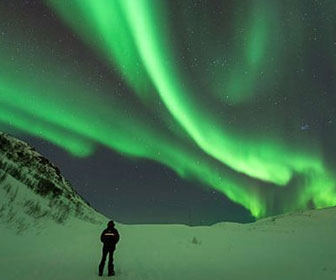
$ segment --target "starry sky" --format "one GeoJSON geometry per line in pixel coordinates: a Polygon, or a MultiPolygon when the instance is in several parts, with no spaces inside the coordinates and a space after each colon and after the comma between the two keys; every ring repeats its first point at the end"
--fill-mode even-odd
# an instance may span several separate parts
{"type": "Polygon", "coordinates": [[[0,1],[0,129],[27,141],[58,166],[74,187],[93,207],[119,222],[132,223],[180,223],[202,225],[223,221],[249,222],[259,218],[295,210],[327,207],[336,205],[336,150],[335,146],[336,102],[335,90],[336,36],[336,3],[332,0],[284,0],[280,1],[258,0],[217,0],[135,0],[60,0],[30,1],[0,1]]]}

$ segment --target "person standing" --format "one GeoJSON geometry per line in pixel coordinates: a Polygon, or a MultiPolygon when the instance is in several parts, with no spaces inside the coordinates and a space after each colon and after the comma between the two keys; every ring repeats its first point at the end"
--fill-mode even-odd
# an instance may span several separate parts
{"type": "Polygon", "coordinates": [[[112,220],[108,222],[107,227],[101,234],[100,239],[103,244],[102,253],[102,257],[101,261],[99,265],[99,276],[103,275],[104,268],[107,255],[109,254],[108,267],[108,276],[112,276],[115,275],[113,260],[113,254],[117,244],[120,238],[119,232],[117,230],[114,226],[115,226],[114,222],[112,220]]]}

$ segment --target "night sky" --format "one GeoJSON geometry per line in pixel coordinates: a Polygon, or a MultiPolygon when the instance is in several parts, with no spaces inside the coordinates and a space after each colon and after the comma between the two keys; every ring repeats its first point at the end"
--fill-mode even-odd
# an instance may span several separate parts
{"type": "Polygon", "coordinates": [[[248,1],[182,0],[82,0],[10,1],[0,0],[0,129],[27,141],[58,166],[74,187],[93,207],[119,222],[130,223],[180,223],[202,225],[223,221],[250,222],[254,219],[300,209],[320,208],[336,205],[336,129],[336,65],[336,2],[332,0],[283,0],[279,1],[261,0],[248,1]]]}

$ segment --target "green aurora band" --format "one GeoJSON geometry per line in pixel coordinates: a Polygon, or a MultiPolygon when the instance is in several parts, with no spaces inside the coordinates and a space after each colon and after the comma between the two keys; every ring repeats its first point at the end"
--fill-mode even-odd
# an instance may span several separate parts
{"type": "MultiPolygon", "coordinates": [[[[297,120],[289,127],[283,125],[286,113],[271,108],[258,111],[252,119],[245,108],[256,108],[273,95],[280,82],[286,83],[285,64],[301,47],[307,32],[299,21],[291,31],[285,32],[287,26],[281,27],[283,11],[296,4],[297,8],[286,24],[290,27],[301,13],[299,1],[285,1],[280,5],[264,0],[253,1],[246,7],[245,2],[237,4],[231,14],[235,15],[233,32],[217,31],[216,36],[210,36],[190,33],[192,41],[210,41],[205,47],[191,47],[191,54],[200,60],[200,66],[193,69],[189,75],[210,81],[199,89],[189,79],[186,68],[178,63],[178,47],[173,42],[174,30],[169,23],[169,5],[168,1],[132,0],[72,0],[49,0],[45,1],[83,41],[99,57],[108,63],[112,69],[116,69],[134,95],[121,92],[117,86],[92,80],[89,85],[82,82],[95,76],[94,70],[76,66],[69,57],[60,61],[51,55],[48,46],[53,44],[51,39],[38,46],[42,40],[37,33],[33,36],[38,40],[32,41],[22,50],[13,49],[14,42],[29,41],[28,35],[13,29],[0,46],[0,124],[9,125],[15,129],[47,140],[67,150],[75,156],[84,157],[93,153],[98,143],[131,157],[148,158],[162,163],[172,168],[182,177],[199,181],[222,192],[229,198],[245,207],[257,218],[269,215],[313,206],[317,208],[336,205],[336,180],[333,174],[334,168],[326,162],[318,135],[311,134],[309,141],[294,130],[297,120]],[[218,62],[227,61],[228,57],[233,61],[225,67],[219,67],[218,62]],[[232,46],[218,47],[218,42],[232,41],[232,46]],[[28,57],[24,55],[28,48],[38,50],[28,57]],[[291,131],[291,137],[283,136],[285,130],[291,131]],[[159,109],[154,108],[159,103],[165,104],[159,109]],[[293,46],[287,50],[288,40],[293,46]],[[274,124],[272,130],[268,129],[270,124],[274,124]],[[203,95],[208,94],[205,103],[203,95]]],[[[188,14],[184,26],[195,24],[198,20],[194,14],[188,14]]],[[[53,53],[65,53],[66,49],[53,46],[53,53]]],[[[211,18],[205,18],[206,27],[211,29],[211,18]]],[[[301,58],[293,62],[303,66],[306,62],[301,58]]],[[[333,32],[329,25],[325,24],[325,32],[333,32]]],[[[186,5],[191,1],[182,1],[181,6],[186,5]]],[[[326,36],[325,40],[332,40],[332,36],[326,36]]]]}

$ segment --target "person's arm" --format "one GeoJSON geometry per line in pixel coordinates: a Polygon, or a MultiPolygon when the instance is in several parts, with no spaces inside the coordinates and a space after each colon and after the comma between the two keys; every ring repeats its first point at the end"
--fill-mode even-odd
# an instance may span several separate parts
{"type": "Polygon", "coordinates": [[[104,235],[106,230],[104,230],[101,234],[100,239],[103,244],[105,241],[105,236],[104,235]]]}
{"type": "Polygon", "coordinates": [[[115,239],[115,243],[119,243],[118,242],[120,238],[119,232],[116,230],[115,231],[115,235],[116,233],[115,239]]]}

